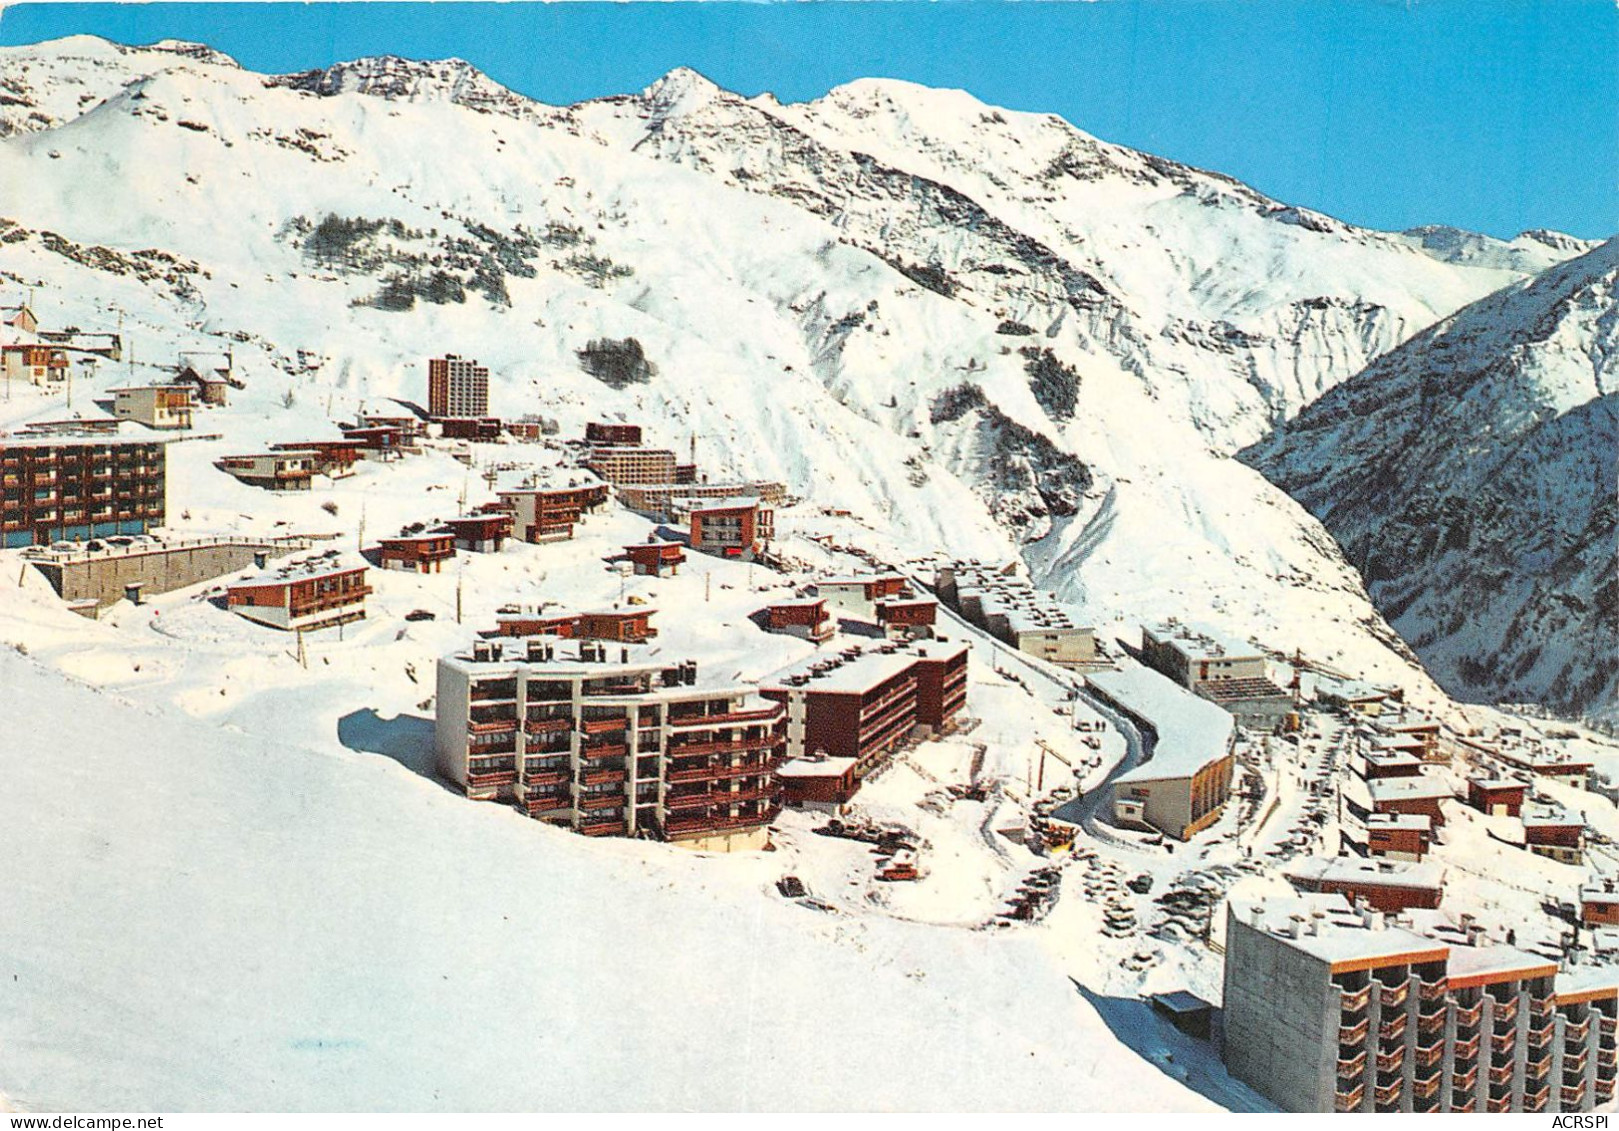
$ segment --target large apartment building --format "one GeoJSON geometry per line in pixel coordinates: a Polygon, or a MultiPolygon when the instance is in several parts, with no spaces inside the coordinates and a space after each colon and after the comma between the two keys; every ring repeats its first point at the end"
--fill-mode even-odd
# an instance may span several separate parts
{"type": "Polygon", "coordinates": [[[676,504],[688,524],[689,545],[694,551],[724,557],[752,561],[774,536],[774,512],[760,506],[759,499],[751,497],[687,500],[676,504]]]}
{"type": "Polygon", "coordinates": [[[580,522],[585,514],[599,510],[608,500],[607,484],[593,480],[576,481],[564,486],[530,487],[498,492],[500,508],[512,516],[512,533],[520,542],[539,543],[572,539],[574,526],[580,522]]]}
{"type": "Polygon", "coordinates": [[[1060,666],[1082,666],[1097,660],[1094,628],[1081,624],[1072,608],[1037,590],[1024,578],[1004,569],[989,568],[975,561],[954,562],[938,570],[934,581],[938,597],[964,618],[1022,652],[1060,666]]]}
{"type": "Polygon", "coordinates": [[[674,481],[677,456],[671,450],[612,445],[591,447],[582,460],[582,464],[613,485],[637,485],[669,483],[674,481]]]}
{"type": "Polygon", "coordinates": [[[0,547],[7,548],[142,533],[165,522],[166,452],[163,443],[48,437],[0,440],[0,547]]]}
{"type": "Polygon", "coordinates": [[[857,759],[856,774],[862,778],[882,759],[918,731],[936,732],[945,728],[959,715],[966,703],[968,646],[944,641],[927,641],[904,646],[889,642],[868,650],[853,646],[839,653],[818,655],[779,671],[761,683],[762,695],[786,704],[788,753],[791,758],[820,755],[857,759]]]}
{"type": "Polygon", "coordinates": [[[475,799],[512,802],[532,816],[591,836],[650,836],[704,850],[762,849],[782,801],[775,772],[786,750],[786,709],[743,684],[701,676],[696,662],[673,662],[642,646],[532,639],[523,641],[479,641],[467,652],[441,658],[438,666],[436,741],[438,769],[475,799]]]}
{"type": "Polygon", "coordinates": [[[431,358],[428,363],[428,414],[433,418],[488,417],[489,370],[474,360],[451,354],[441,358],[431,358]]]}
{"type": "Polygon", "coordinates": [[[1465,915],[1460,926],[1441,921],[1435,913],[1413,912],[1399,925],[1370,908],[1356,910],[1338,894],[1232,901],[1227,912],[1224,1002],[1224,1055],[1229,1071],[1289,1112],[1585,1112],[1614,1098],[1615,1031],[1619,984],[1614,971],[1575,968],[1563,973],[1548,959],[1484,941],[1465,915]],[[1418,916],[1432,924],[1419,933],[1411,923],[1418,916]]]}
{"type": "Polygon", "coordinates": [[[1152,743],[1148,759],[1114,779],[1114,817],[1119,824],[1153,829],[1185,841],[1217,821],[1230,796],[1233,773],[1232,743],[1234,731],[1231,715],[1148,668],[1128,668],[1120,671],[1094,673],[1086,678],[1092,690],[1138,722],[1152,743]]]}

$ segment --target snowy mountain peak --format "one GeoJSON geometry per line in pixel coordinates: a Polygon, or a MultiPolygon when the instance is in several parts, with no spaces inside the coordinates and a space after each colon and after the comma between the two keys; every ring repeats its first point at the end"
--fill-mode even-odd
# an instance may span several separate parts
{"type": "Polygon", "coordinates": [[[393,55],[382,55],[341,62],[325,68],[267,78],[266,85],[305,91],[326,97],[348,94],[360,94],[395,101],[420,102],[442,101],[461,105],[480,112],[493,112],[516,116],[535,103],[493,80],[465,59],[415,60],[393,55]]]}
{"type": "Polygon", "coordinates": [[[681,66],[671,70],[643,90],[642,98],[655,118],[661,119],[690,113],[719,99],[727,93],[719,86],[693,69],[681,66]]]}
{"type": "Polygon", "coordinates": [[[1619,702],[1619,652],[1612,613],[1619,595],[1615,579],[1616,470],[1613,455],[1619,441],[1619,245],[1619,238],[1469,305],[1384,356],[1309,407],[1284,429],[1242,456],[1318,515],[1361,569],[1380,608],[1453,695],[1483,701],[1539,702],[1561,713],[1612,713],[1619,702]]]}
{"type": "Polygon", "coordinates": [[[212,65],[240,68],[240,64],[232,57],[205,44],[175,39],[163,39],[139,49],[173,54],[212,65]]]}

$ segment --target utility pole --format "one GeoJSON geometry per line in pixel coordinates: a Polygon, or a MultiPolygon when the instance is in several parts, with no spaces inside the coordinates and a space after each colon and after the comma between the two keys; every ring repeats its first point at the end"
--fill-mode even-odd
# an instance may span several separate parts
{"type": "Polygon", "coordinates": [[[456,622],[459,626],[462,622],[463,599],[464,567],[457,572],[456,600],[456,622]]]}

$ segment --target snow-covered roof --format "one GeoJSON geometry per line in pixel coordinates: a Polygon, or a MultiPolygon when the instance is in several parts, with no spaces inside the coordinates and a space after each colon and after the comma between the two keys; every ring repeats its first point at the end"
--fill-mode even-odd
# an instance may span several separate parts
{"type": "Polygon", "coordinates": [[[815,584],[819,586],[827,586],[840,588],[863,587],[881,581],[897,580],[903,582],[908,581],[905,575],[891,571],[862,575],[838,575],[816,579],[815,584]]]}
{"type": "Polygon", "coordinates": [[[336,550],[328,550],[321,553],[277,561],[262,571],[231,583],[231,587],[278,584],[308,580],[368,568],[368,563],[353,554],[336,550]]]}
{"type": "Polygon", "coordinates": [[[689,692],[694,695],[748,696],[748,701],[763,709],[772,704],[754,694],[753,686],[735,678],[725,678],[708,666],[691,662],[688,657],[668,655],[657,645],[611,642],[548,640],[550,658],[530,660],[526,638],[498,638],[480,642],[492,658],[479,660],[473,652],[459,652],[443,657],[439,663],[478,677],[525,669],[557,678],[656,675],[685,664],[694,673],[692,682],[658,686],[654,689],[666,698],[671,693],[689,692]]]}
{"type": "Polygon", "coordinates": [[[858,759],[851,757],[828,756],[823,758],[803,758],[790,760],[782,764],[776,771],[777,777],[796,778],[808,778],[841,777],[857,764],[858,759]]]}
{"type": "Polygon", "coordinates": [[[1584,821],[1580,816],[1558,806],[1548,805],[1531,805],[1524,808],[1521,813],[1520,820],[1525,827],[1555,828],[1574,827],[1584,827],[1584,821]]]}
{"type": "Polygon", "coordinates": [[[761,500],[756,496],[732,496],[715,498],[690,497],[674,500],[674,505],[691,513],[699,513],[724,510],[751,509],[759,506],[761,500]]]}
{"type": "Polygon", "coordinates": [[[801,690],[845,694],[862,694],[907,671],[916,661],[914,650],[861,650],[856,647],[840,653],[817,654],[780,670],[761,681],[761,686],[771,690],[801,690]]]}
{"type": "Polygon", "coordinates": [[[1588,903],[1619,904],[1619,890],[1615,890],[1616,884],[1611,880],[1599,880],[1583,885],[1580,890],[1580,897],[1582,901],[1588,903]]]}
{"type": "Polygon", "coordinates": [[[1576,1001],[1588,1000],[1595,998],[1619,996],[1619,969],[1609,966],[1576,965],[1561,971],[1555,976],[1554,991],[1560,1004],[1571,1004],[1576,1001]]]}
{"type": "Polygon", "coordinates": [[[1195,695],[1155,671],[1141,667],[1130,667],[1117,671],[1088,674],[1086,682],[1122,708],[1154,729],[1157,739],[1151,759],[1118,777],[1117,782],[1148,781],[1188,777],[1227,754],[1234,729],[1232,716],[1214,704],[1195,695]]]}
{"type": "Polygon", "coordinates": [[[1373,800],[1378,802],[1387,801],[1444,799],[1452,796],[1450,788],[1437,778],[1423,776],[1375,779],[1366,783],[1373,800]]]}
{"type": "Polygon", "coordinates": [[[1303,894],[1231,901],[1231,913],[1244,924],[1256,925],[1286,945],[1331,964],[1385,961],[1389,963],[1443,961],[1447,946],[1402,927],[1390,925],[1380,914],[1356,912],[1341,895],[1303,894]]]}
{"type": "Polygon", "coordinates": [[[1432,818],[1425,814],[1385,813],[1372,813],[1367,816],[1365,823],[1368,830],[1412,831],[1429,832],[1432,827],[1432,818]]]}
{"type": "Polygon", "coordinates": [[[1171,619],[1143,627],[1158,643],[1170,647],[1186,659],[1195,662],[1200,660],[1242,658],[1263,658],[1263,654],[1255,645],[1227,631],[1204,624],[1171,619]]]}
{"type": "Polygon", "coordinates": [[[145,435],[119,436],[98,433],[93,435],[36,435],[0,436],[0,447],[40,447],[47,448],[77,446],[122,446],[167,445],[172,439],[145,435]]]}
{"type": "Polygon", "coordinates": [[[1314,857],[1301,862],[1288,871],[1289,878],[1311,882],[1331,881],[1390,887],[1437,889],[1442,885],[1443,871],[1438,865],[1430,861],[1407,863],[1367,860],[1350,857],[1314,857]]]}
{"type": "Polygon", "coordinates": [[[1506,980],[1554,975],[1558,964],[1537,955],[1530,954],[1509,946],[1492,943],[1486,946],[1473,946],[1452,942],[1447,972],[1452,986],[1465,985],[1483,985],[1506,980]]]}

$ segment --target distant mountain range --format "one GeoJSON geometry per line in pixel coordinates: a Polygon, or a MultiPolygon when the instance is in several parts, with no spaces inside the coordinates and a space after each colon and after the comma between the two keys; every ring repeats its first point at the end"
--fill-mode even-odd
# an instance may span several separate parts
{"type": "Polygon", "coordinates": [[[510,92],[465,62],[369,58],[292,76],[258,76],[198,44],[130,48],[83,37],[0,51],[0,289],[36,287],[36,305],[87,328],[123,315],[148,358],[206,337],[231,340],[251,387],[222,426],[245,438],[275,414],[418,393],[422,357],[451,350],[491,365],[495,411],[573,420],[610,412],[645,421],[665,444],[696,442],[714,470],[785,479],[801,497],[851,514],[852,536],[881,554],[1024,557],[1040,579],[1122,634],[1142,618],[1194,614],[1267,644],[1432,694],[1415,655],[1462,697],[1524,696],[1577,712],[1612,692],[1612,675],[1572,658],[1598,649],[1603,571],[1595,569],[1613,474],[1575,477],[1612,437],[1611,353],[1611,247],[1540,231],[1506,241],[1440,227],[1376,233],[1270,198],[1230,178],[1103,142],[1052,116],[995,109],[962,92],[863,79],[802,105],[734,95],[683,69],[636,93],[554,108],[510,92]],[[590,340],[636,338],[657,368],[648,381],[612,389],[581,371],[575,352],[590,340]],[[1584,386],[1553,402],[1500,370],[1530,355],[1592,361],[1584,386]],[[1488,470],[1511,458],[1517,498],[1458,534],[1446,507],[1480,505],[1488,470]],[[1476,423],[1499,415],[1548,423],[1476,444],[1476,423]],[[1560,506],[1556,537],[1526,521],[1538,498],[1560,506]],[[1445,410],[1420,390],[1465,387],[1468,409],[1445,410]],[[1490,380],[1424,378],[1460,357],[1490,380]],[[1353,486],[1374,465],[1381,490],[1353,486]]]}

